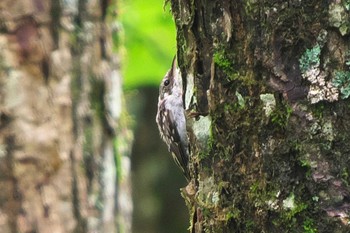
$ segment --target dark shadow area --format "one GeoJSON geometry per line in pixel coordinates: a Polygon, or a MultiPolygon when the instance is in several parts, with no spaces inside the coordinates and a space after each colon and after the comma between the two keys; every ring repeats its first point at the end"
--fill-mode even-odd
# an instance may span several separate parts
{"type": "Polygon", "coordinates": [[[158,93],[158,88],[154,87],[145,87],[127,95],[126,104],[135,118],[135,138],[132,155],[132,173],[133,195],[134,206],[133,217],[133,233],[173,233],[186,232],[189,224],[188,210],[180,194],[180,188],[186,186],[186,181],[181,172],[174,162],[164,143],[161,141],[155,119],[157,109],[158,93]]]}

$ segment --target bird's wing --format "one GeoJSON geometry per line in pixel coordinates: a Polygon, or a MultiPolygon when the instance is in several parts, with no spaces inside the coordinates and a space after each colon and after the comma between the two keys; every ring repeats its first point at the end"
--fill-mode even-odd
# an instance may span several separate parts
{"type": "Polygon", "coordinates": [[[171,127],[169,123],[171,122],[175,124],[174,117],[172,111],[170,111],[164,108],[163,110],[165,115],[165,122],[162,122],[164,132],[167,132],[168,135],[172,135],[172,139],[171,140],[167,139],[165,139],[168,146],[169,151],[171,152],[176,164],[180,167],[187,179],[189,179],[189,178],[188,159],[189,161],[188,149],[181,141],[177,126],[175,125],[171,127]]]}

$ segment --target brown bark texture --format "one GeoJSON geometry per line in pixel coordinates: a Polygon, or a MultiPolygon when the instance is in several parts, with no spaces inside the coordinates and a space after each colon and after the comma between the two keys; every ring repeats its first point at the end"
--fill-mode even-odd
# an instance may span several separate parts
{"type": "Polygon", "coordinates": [[[292,0],[288,1],[256,0],[241,1],[217,0],[170,0],[177,30],[178,61],[186,86],[184,97],[188,125],[187,129],[191,144],[191,160],[190,165],[192,182],[182,191],[193,217],[191,232],[350,232],[349,222],[350,206],[350,143],[350,84],[350,20],[349,16],[350,2],[345,0],[333,1],[310,0],[306,1],[292,0]]]}
{"type": "Polygon", "coordinates": [[[116,190],[117,184],[125,185],[128,179],[117,177],[115,154],[123,151],[116,147],[116,125],[120,116],[121,96],[121,89],[118,57],[113,53],[111,37],[112,31],[111,22],[107,10],[115,1],[99,0],[86,1],[32,0],[21,1],[1,0],[0,5],[0,194],[0,232],[6,233],[37,232],[116,232],[117,219],[123,219],[123,224],[119,229],[129,229],[131,206],[125,202],[125,218],[116,215],[119,204],[116,190]]]}

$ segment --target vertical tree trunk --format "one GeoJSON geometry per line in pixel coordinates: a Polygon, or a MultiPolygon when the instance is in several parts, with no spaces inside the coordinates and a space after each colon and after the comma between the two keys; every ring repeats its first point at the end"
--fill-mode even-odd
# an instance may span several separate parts
{"type": "Polygon", "coordinates": [[[350,120],[349,97],[350,93],[349,16],[349,1],[270,1],[238,1],[172,0],[171,5],[177,27],[178,59],[183,78],[187,81],[185,98],[192,155],[191,159],[192,185],[183,192],[186,199],[196,212],[193,224],[193,232],[349,232],[349,182],[350,120]]]}
{"type": "MultiPolygon", "coordinates": [[[[35,0],[21,1],[1,0],[0,5],[0,188],[0,232],[117,232],[116,214],[119,204],[116,190],[117,184],[127,184],[127,169],[117,173],[123,175],[117,178],[115,154],[119,155],[118,168],[123,169],[127,151],[121,149],[122,140],[116,140],[116,125],[119,121],[121,110],[121,87],[118,56],[112,53],[111,28],[111,15],[106,14],[108,7],[112,7],[113,1],[57,1],[35,0]]],[[[130,232],[130,218],[131,205],[128,199],[125,204],[123,225],[118,226],[124,232],[130,232]]],[[[117,128],[122,130],[124,125],[117,128]]],[[[118,138],[124,137],[119,133],[118,138]]]]}

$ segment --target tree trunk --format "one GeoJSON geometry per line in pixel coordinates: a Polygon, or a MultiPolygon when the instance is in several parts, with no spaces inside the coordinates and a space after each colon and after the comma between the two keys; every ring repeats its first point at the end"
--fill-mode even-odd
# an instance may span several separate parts
{"type": "Polygon", "coordinates": [[[178,58],[182,75],[186,82],[185,106],[188,113],[187,117],[189,137],[191,142],[191,167],[192,182],[183,192],[194,216],[192,232],[349,232],[350,192],[349,184],[350,120],[349,96],[350,92],[349,1],[301,1],[297,0],[285,1],[236,1],[172,0],[171,5],[177,28],[178,58]]]}
{"type": "Polygon", "coordinates": [[[111,28],[112,14],[107,13],[107,8],[116,7],[114,1],[80,1],[36,0],[23,1],[1,0],[0,6],[0,190],[0,232],[8,233],[27,232],[117,232],[117,227],[125,232],[130,232],[131,200],[126,200],[121,210],[116,189],[117,185],[128,187],[128,169],[125,162],[128,151],[120,147],[126,139],[122,133],[126,126],[120,125],[121,104],[121,86],[118,57],[112,53],[111,28]],[[118,218],[123,224],[117,225],[118,218]],[[118,123],[118,132],[114,131],[118,123]]]}

